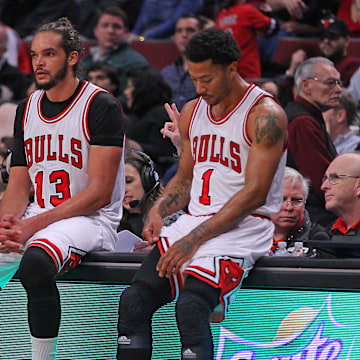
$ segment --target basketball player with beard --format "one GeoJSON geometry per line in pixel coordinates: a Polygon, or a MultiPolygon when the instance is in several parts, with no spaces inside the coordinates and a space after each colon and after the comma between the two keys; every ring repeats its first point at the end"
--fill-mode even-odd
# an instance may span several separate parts
{"type": "Polygon", "coordinates": [[[124,181],[122,149],[123,145],[123,119],[121,106],[111,94],[77,77],[77,73],[82,45],[78,34],[65,17],[41,26],[34,35],[30,51],[37,89],[26,101],[19,104],[16,115],[14,129],[15,143],[7,188],[0,206],[0,252],[23,253],[19,267],[19,276],[28,296],[28,317],[32,341],[33,360],[55,359],[57,339],[60,322],[60,299],[55,279],[57,275],[69,268],[77,266],[87,252],[100,249],[113,250],[117,238],[116,229],[121,217],[124,181]],[[34,188],[34,201],[29,204],[29,194],[34,188]]]}

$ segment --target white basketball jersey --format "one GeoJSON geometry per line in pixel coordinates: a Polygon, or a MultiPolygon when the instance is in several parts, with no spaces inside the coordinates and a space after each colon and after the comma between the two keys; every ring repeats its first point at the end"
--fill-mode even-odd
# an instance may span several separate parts
{"type": "MultiPolygon", "coordinates": [[[[262,98],[269,95],[252,83],[247,89],[236,105],[230,112],[220,119],[214,119],[211,112],[211,107],[200,96],[193,111],[189,126],[189,133],[192,149],[192,154],[194,163],[189,212],[194,215],[207,215],[217,213],[229,199],[245,186],[245,170],[252,141],[247,132],[247,122],[250,112],[255,104],[262,98]]],[[[264,206],[258,209],[254,213],[267,216],[279,211],[283,195],[284,170],[287,156],[284,152],[274,178],[264,206]]]]}
{"type": "MultiPolygon", "coordinates": [[[[41,109],[41,102],[45,94],[44,90],[35,91],[29,98],[26,105],[23,120],[24,139],[26,158],[29,172],[35,193],[35,200],[31,210],[36,213],[51,209],[88,187],[89,183],[88,172],[88,160],[91,136],[87,122],[87,115],[94,96],[103,90],[88,82],[84,81],[76,96],[62,113],[52,118],[46,118],[41,109]]],[[[123,158],[122,160],[112,196],[112,203],[92,215],[116,228],[122,216],[122,201],[124,190],[124,181],[123,158]]]]}

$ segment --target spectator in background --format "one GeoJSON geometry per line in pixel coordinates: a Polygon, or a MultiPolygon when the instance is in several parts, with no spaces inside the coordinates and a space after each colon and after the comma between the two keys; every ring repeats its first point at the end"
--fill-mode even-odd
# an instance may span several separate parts
{"type": "Polygon", "coordinates": [[[327,130],[330,135],[335,146],[338,154],[342,154],[355,151],[355,150],[360,143],[360,136],[357,135],[349,128],[354,122],[356,115],[356,105],[350,93],[343,90],[341,95],[339,104],[337,107],[330,109],[323,113],[323,115],[326,125],[327,130]]]}
{"type": "MultiPolygon", "coordinates": [[[[349,86],[350,80],[353,75],[360,66],[360,58],[346,55],[350,39],[347,25],[340,19],[332,17],[321,20],[319,49],[323,57],[330,59],[334,64],[335,68],[340,72],[342,82],[345,87],[349,86]]],[[[292,91],[294,75],[297,68],[307,57],[307,53],[302,49],[298,49],[292,54],[289,66],[285,73],[286,77],[282,82],[288,91],[292,91]]],[[[353,82],[352,88],[356,88],[358,86],[356,82],[353,82]]]]}
{"type": "Polygon", "coordinates": [[[264,90],[273,95],[279,102],[282,107],[285,107],[289,102],[293,100],[292,94],[289,92],[287,90],[284,86],[282,82],[276,79],[272,80],[271,80],[263,82],[260,87],[264,90]]]}
{"type": "Polygon", "coordinates": [[[78,15],[75,20],[76,20],[76,26],[78,30],[82,37],[89,40],[96,39],[93,31],[96,25],[98,13],[102,9],[112,6],[118,6],[127,14],[128,24],[130,30],[134,25],[142,4],[143,0],[75,0],[78,15]]]}
{"type": "Polygon", "coordinates": [[[285,109],[288,119],[289,144],[287,165],[298,170],[303,176],[309,179],[311,184],[307,206],[311,220],[325,226],[332,220],[333,216],[325,210],[324,196],[320,188],[322,176],[330,163],[337,155],[336,150],[326,129],[322,113],[327,110],[339,106],[340,96],[342,91],[339,73],[329,59],[321,57],[315,57],[304,61],[297,69],[295,73],[295,84],[298,94],[293,102],[289,103],[285,109]]]}
{"type": "Polygon", "coordinates": [[[261,65],[257,39],[256,34],[260,32],[270,36],[278,30],[278,24],[276,20],[265,15],[258,9],[250,5],[245,4],[246,0],[221,0],[222,8],[215,22],[215,27],[228,31],[233,35],[241,51],[241,56],[238,62],[238,73],[244,78],[260,78],[262,74],[261,69],[261,65]]]}
{"type": "Polygon", "coordinates": [[[352,37],[360,37],[360,0],[341,0],[338,8],[337,17],[343,20],[347,25],[349,29],[349,35],[352,37]]]}
{"type": "Polygon", "coordinates": [[[10,65],[4,57],[6,51],[7,37],[7,32],[5,26],[0,25],[0,102],[16,101],[20,101],[26,97],[26,89],[29,84],[29,80],[27,76],[23,73],[16,67],[10,65]]]}
{"type": "Polygon", "coordinates": [[[322,20],[321,22],[322,26],[320,32],[320,37],[319,48],[323,56],[334,62],[336,69],[340,72],[342,80],[345,87],[349,86],[350,79],[353,74],[360,66],[360,58],[347,55],[347,50],[350,40],[349,31],[348,27],[344,21],[335,17],[330,17],[322,20]]]}
{"type": "Polygon", "coordinates": [[[87,77],[90,82],[112,93],[116,97],[120,97],[119,84],[119,74],[116,68],[105,62],[96,62],[90,66],[87,73],[87,77]]]}
{"type": "Polygon", "coordinates": [[[61,17],[66,17],[71,21],[75,20],[74,22],[76,23],[77,12],[75,0],[2,0],[0,4],[1,7],[0,18],[3,23],[13,28],[19,35],[21,39],[30,40],[39,24],[49,21],[53,21],[61,17]]]}
{"type": "Polygon", "coordinates": [[[132,49],[126,41],[128,33],[127,16],[119,7],[110,7],[103,10],[99,15],[97,23],[94,32],[98,45],[90,48],[90,54],[83,59],[83,69],[85,78],[90,67],[96,62],[100,61],[107,62],[118,70],[120,75],[119,96],[121,104],[126,106],[126,101],[123,92],[126,87],[127,82],[125,73],[132,69],[141,68],[148,65],[147,61],[137,52],[132,49]]]}
{"type": "Polygon", "coordinates": [[[203,28],[203,22],[198,16],[190,14],[185,14],[178,19],[175,26],[175,34],[174,32],[173,40],[181,55],[171,64],[161,70],[162,75],[172,89],[172,102],[176,104],[177,108],[181,110],[184,104],[197,96],[195,86],[188,72],[188,64],[185,52],[185,47],[190,38],[197,33],[203,28]]]}
{"type": "Polygon", "coordinates": [[[126,97],[129,117],[129,123],[126,133],[128,138],[136,141],[142,148],[144,152],[150,156],[157,165],[160,175],[173,163],[173,155],[175,148],[169,139],[163,139],[160,130],[168,119],[167,113],[164,107],[164,103],[169,102],[172,96],[170,87],[163,78],[159,71],[152,67],[133,70],[127,73],[127,87],[124,93],[126,97]]]}
{"type": "Polygon", "coordinates": [[[276,214],[270,215],[271,219],[275,226],[273,241],[272,251],[276,250],[277,246],[280,241],[286,241],[289,253],[293,250],[295,241],[304,241],[311,239],[320,234],[326,239],[331,238],[326,234],[326,230],[321,226],[312,222],[305,206],[309,191],[309,182],[297,170],[287,167],[285,169],[285,176],[283,202],[280,211],[276,214]]]}
{"type": "Polygon", "coordinates": [[[279,40],[284,37],[315,37],[318,33],[318,20],[327,16],[336,13],[338,0],[329,0],[325,1],[319,0],[265,0],[266,5],[270,6],[273,11],[268,15],[278,18],[280,25],[280,30],[268,38],[258,34],[258,39],[260,50],[264,77],[270,77],[275,76],[282,72],[283,68],[273,61],[277,46],[279,40]]]}
{"type": "Polygon", "coordinates": [[[5,26],[7,34],[7,41],[6,46],[7,50],[4,55],[9,64],[15,67],[18,67],[20,71],[30,74],[32,73],[32,70],[30,58],[27,46],[24,42],[22,42],[19,36],[15,30],[4,24],[0,24],[1,25],[5,26]]]}
{"type": "Polygon", "coordinates": [[[356,72],[352,75],[348,89],[349,92],[352,96],[357,105],[357,108],[360,108],[360,66],[356,72]]]}
{"type": "Polygon", "coordinates": [[[174,32],[176,21],[184,14],[192,13],[196,14],[200,13],[203,8],[204,0],[144,0],[141,9],[134,27],[131,32],[132,34],[132,39],[139,39],[143,40],[148,39],[157,39],[170,37],[174,32]]]}
{"type": "MultiPolygon", "coordinates": [[[[326,170],[321,188],[325,192],[326,208],[338,216],[338,219],[330,227],[331,235],[345,235],[347,236],[356,235],[360,236],[360,153],[349,153],[338,156],[335,160],[334,159],[326,170]]],[[[360,248],[349,248],[351,249],[337,248],[327,249],[321,248],[318,252],[319,257],[339,257],[343,258],[350,257],[360,257],[360,248]]]]}

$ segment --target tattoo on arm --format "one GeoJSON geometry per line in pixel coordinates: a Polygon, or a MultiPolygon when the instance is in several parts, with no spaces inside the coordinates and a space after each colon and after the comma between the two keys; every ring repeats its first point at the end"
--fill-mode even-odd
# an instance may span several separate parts
{"type": "Polygon", "coordinates": [[[169,194],[168,197],[169,198],[166,204],[168,206],[166,207],[171,207],[173,205],[178,206],[179,202],[179,194],[169,194]]]}
{"type": "Polygon", "coordinates": [[[165,200],[160,203],[159,207],[160,215],[164,217],[173,213],[176,211],[180,210],[187,205],[189,198],[190,187],[190,183],[186,182],[185,180],[178,184],[166,194],[165,200]]]}
{"type": "Polygon", "coordinates": [[[195,238],[200,238],[205,235],[210,233],[210,230],[206,224],[201,224],[195,228],[192,232],[192,236],[195,238]]]}
{"type": "Polygon", "coordinates": [[[256,129],[255,127],[256,143],[258,144],[263,142],[266,146],[270,147],[277,143],[280,139],[282,134],[282,130],[276,123],[276,116],[272,115],[273,114],[264,115],[256,118],[256,129]]]}

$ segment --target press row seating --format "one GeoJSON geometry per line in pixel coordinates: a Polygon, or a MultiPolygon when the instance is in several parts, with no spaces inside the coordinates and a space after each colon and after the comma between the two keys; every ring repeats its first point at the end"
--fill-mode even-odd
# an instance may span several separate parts
{"type": "MultiPolygon", "coordinates": [[[[309,57],[317,56],[321,55],[318,46],[319,38],[304,38],[284,37],[279,40],[277,47],[275,52],[273,62],[286,66],[290,64],[291,57],[294,51],[301,48],[307,53],[309,57]]],[[[348,50],[348,55],[360,57],[360,39],[356,38],[352,38],[349,45],[348,50]]]]}

